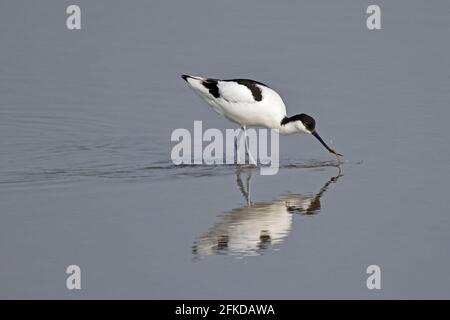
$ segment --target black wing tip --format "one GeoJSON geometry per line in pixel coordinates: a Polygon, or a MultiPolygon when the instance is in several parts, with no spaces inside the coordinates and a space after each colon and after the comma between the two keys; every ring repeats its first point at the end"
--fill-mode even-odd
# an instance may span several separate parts
{"type": "Polygon", "coordinates": [[[191,76],[184,74],[180,76],[182,77],[181,78],[186,81],[189,79],[187,78],[191,78],[189,77],[191,76]]]}

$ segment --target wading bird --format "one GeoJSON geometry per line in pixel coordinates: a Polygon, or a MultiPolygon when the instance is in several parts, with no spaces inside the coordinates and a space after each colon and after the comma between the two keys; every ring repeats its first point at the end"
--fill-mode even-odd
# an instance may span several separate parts
{"type": "Polygon", "coordinates": [[[280,134],[285,135],[297,133],[304,133],[313,135],[331,153],[335,154],[338,158],[338,163],[341,155],[327,145],[317,132],[315,119],[304,113],[295,115],[290,117],[287,116],[285,104],[278,93],[264,84],[253,80],[245,79],[239,79],[223,80],[187,75],[181,76],[196,93],[212,107],[216,112],[232,122],[240,125],[241,129],[237,138],[237,149],[239,146],[242,134],[244,135],[245,148],[249,156],[249,159],[254,165],[256,162],[251,154],[248,146],[246,130],[247,126],[262,127],[273,129],[278,129],[280,134]]]}

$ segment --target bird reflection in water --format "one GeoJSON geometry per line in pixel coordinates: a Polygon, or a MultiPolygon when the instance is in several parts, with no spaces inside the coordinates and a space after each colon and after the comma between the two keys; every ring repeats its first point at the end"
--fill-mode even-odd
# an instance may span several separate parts
{"type": "Polygon", "coordinates": [[[224,254],[242,256],[260,255],[269,248],[282,243],[291,230],[293,214],[308,215],[317,214],[321,208],[321,198],[331,184],[337,182],[341,175],[340,167],[337,175],[330,178],[316,194],[286,194],[270,202],[251,203],[250,183],[253,169],[248,170],[243,180],[241,176],[243,169],[238,168],[236,174],[237,185],[248,205],[234,209],[221,215],[219,222],[195,242],[192,248],[193,254],[197,257],[218,254],[224,254]]]}

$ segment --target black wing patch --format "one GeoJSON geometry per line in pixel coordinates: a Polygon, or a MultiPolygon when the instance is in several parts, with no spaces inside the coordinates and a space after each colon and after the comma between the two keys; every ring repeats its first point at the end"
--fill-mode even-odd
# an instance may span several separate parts
{"type": "Polygon", "coordinates": [[[218,81],[214,79],[208,79],[204,81],[203,80],[202,84],[204,87],[208,89],[210,94],[214,96],[215,98],[219,98],[220,96],[219,89],[217,85],[218,83],[218,81]]]}
{"type": "Polygon", "coordinates": [[[229,80],[223,80],[225,81],[238,83],[238,84],[246,86],[251,92],[255,101],[261,101],[262,99],[262,93],[261,89],[256,84],[261,85],[267,87],[265,84],[252,80],[248,79],[231,79],[229,80]]]}

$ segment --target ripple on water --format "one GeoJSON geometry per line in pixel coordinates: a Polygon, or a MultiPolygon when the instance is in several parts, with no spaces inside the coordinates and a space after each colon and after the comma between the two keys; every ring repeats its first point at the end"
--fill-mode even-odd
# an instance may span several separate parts
{"type": "MultiPolygon", "coordinates": [[[[97,179],[110,180],[127,182],[134,181],[161,180],[180,179],[188,177],[194,178],[199,177],[218,176],[235,174],[236,165],[197,165],[189,164],[175,165],[167,161],[160,161],[149,164],[141,163],[133,165],[127,165],[119,163],[92,163],[86,166],[55,168],[33,168],[0,172],[0,184],[46,184],[61,183],[97,179]]],[[[337,167],[337,163],[332,161],[308,160],[310,161],[296,162],[282,161],[280,165],[280,169],[320,169],[330,167],[337,167]]],[[[340,165],[355,164],[361,164],[361,162],[350,162],[346,161],[340,165]]],[[[249,167],[247,164],[241,167],[249,167]]]]}

